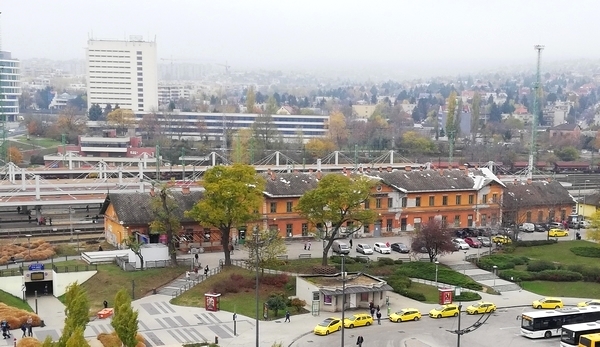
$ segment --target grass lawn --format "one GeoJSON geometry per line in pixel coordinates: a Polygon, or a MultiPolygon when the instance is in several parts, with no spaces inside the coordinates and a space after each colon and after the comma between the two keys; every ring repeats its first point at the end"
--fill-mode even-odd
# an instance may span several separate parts
{"type": "Polygon", "coordinates": [[[559,262],[566,265],[590,265],[596,263],[594,258],[577,256],[569,250],[570,248],[577,247],[598,247],[598,244],[592,242],[581,240],[575,240],[573,241],[564,241],[549,245],[545,245],[532,247],[518,247],[510,254],[517,256],[525,256],[532,259],[543,260],[554,262],[559,262]]]}
{"type": "MultiPolygon", "coordinates": [[[[271,264],[267,267],[271,269],[289,272],[291,273],[312,274],[314,266],[321,266],[322,259],[320,258],[300,259],[296,259],[281,261],[277,264],[271,264]]],[[[345,268],[347,272],[361,272],[376,276],[386,276],[391,275],[398,266],[397,264],[391,265],[380,265],[377,261],[373,261],[369,264],[360,262],[345,262],[345,268]]],[[[341,266],[330,259],[328,260],[328,266],[338,266],[338,270],[341,266]]]]}
{"type": "Polygon", "coordinates": [[[420,283],[412,282],[410,288],[408,288],[409,290],[421,293],[426,297],[426,299],[425,303],[434,304],[439,302],[439,294],[438,289],[434,286],[424,284],[420,283]]]}
{"type": "MultiPolygon", "coordinates": [[[[130,294],[132,290],[132,280],[135,284],[135,300],[143,297],[149,293],[154,289],[163,285],[182,275],[190,267],[186,266],[180,266],[173,268],[150,269],[142,271],[125,272],[115,265],[111,264],[105,265],[98,265],[98,273],[81,285],[87,292],[90,303],[91,313],[95,313],[103,308],[103,301],[106,300],[112,306],[116,294],[120,289],[125,288],[130,294]]],[[[64,295],[58,298],[64,302],[64,295]]]]}
{"type": "Polygon", "coordinates": [[[533,281],[529,282],[522,282],[522,289],[533,292],[542,296],[565,297],[590,298],[600,298],[600,286],[598,283],[588,282],[567,282],[569,283],[561,282],[539,281],[533,281]]]}
{"type": "MultiPolygon", "coordinates": [[[[230,280],[232,274],[240,275],[247,279],[252,283],[251,279],[255,278],[254,272],[244,269],[236,267],[224,268],[222,272],[207,279],[181,295],[171,300],[172,304],[183,306],[198,307],[204,307],[204,294],[211,292],[214,287],[219,283],[225,281],[230,280]]],[[[255,289],[244,286],[236,293],[227,293],[222,295],[220,299],[220,309],[225,311],[234,312],[250,317],[256,317],[256,310],[255,289]]],[[[270,285],[262,284],[259,287],[259,310],[262,320],[262,314],[263,304],[268,299],[270,294],[277,292],[284,293],[286,289],[270,285]]],[[[279,310],[278,314],[275,318],[273,311],[269,311],[269,319],[274,319],[283,317],[286,310],[279,310]]],[[[287,308],[292,315],[299,313],[292,306],[287,308]]],[[[293,292],[287,292],[286,295],[291,296],[295,295],[295,288],[293,292]]],[[[296,280],[290,277],[291,282],[296,280]]]]}
{"type": "Polygon", "coordinates": [[[33,312],[32,308],[31,308],[27,302],[23,302],[21,298],[18,298],[8,293],[1,290],[0,291],[0,302],[1,302],[9,306],[25,310],[29,312],[33,312]]]}
{"type": "MultiPolygon", "coordinates": [[[[30,144],[35,146],[39,146],[45,148],[52,148],[57,147],[60,145],[62,145],[61,141],[58,141],[54,139],[34,136],[30,136],[30,140],[27,140],[27,136],[23,135],[15,138],[20,142],[30,144]]],[[[30,147],[25,149],[31,149],[31,145],[30,147]]]]}
{"type": "Polygon", "coordinates": [[[55,246],[55,251],[57,256],[74,256],[78,255],[82,252],[98,251],[100,245],[104,251],[115,250],[115,247],[110,244],[106,242],[96,243],[92,244],[88,244],[84,242],[80,242],[79,249],[80,252],[78,252],[76,243],[74,244],[60,244],[55,246]]]}

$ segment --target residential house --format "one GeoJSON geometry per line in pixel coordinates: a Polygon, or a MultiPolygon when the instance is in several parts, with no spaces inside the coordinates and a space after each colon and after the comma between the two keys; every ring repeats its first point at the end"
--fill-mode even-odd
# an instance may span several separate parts
{"type": "Polygon", "coordinates": [[[400,230],[405,231],[418,230],[423,223],[437,219],[450,226],[457,227],[486,227],[499,225],[501,213],[500,204],[503,192],[504,185],[488,168],[474,169],[465,169],[413,170],[408,166],[405,171],[399,170],[379,174],[383,182],[397,190],[400,194],[400,208],[394,218],[400,222],[400,230]]]}
{"type": "Polygon", "coordinates": [[[383,306],[388,292],[394,289],[383,280],[363,273],[346,273],[345,289],[343,289],[342,275],[339,273],[332,275],[305,275],[296,277],[296,295],[299,299],[304,300],[312,307],[318,306],[318,311],[331,312],[341,312],[343,305],[343,292],[345,293],[346,299],[346,309],[361,309],[368,310],[370,301],[376,306],[383,306]]]}
{"type": "Polygon", "coordinates": [[[581,128],[579,125],[575,124],[564,123],[553,127],[548,129],[550,138],[568,137],[571,136],[579,138],[581,132],[581,128]]]}
{"type": "Polygon", "coordinates": [[[356,105],[352,105],[352,112],[355,117],[360,120],[365,120],[365,121],[371,117],[374,113],[376,109],[377,105],[371,104],[354,104],[356,105]]]}
{"type": "Polygon", "coordinates": [[[590,219],[600,208],[600,192],[595,192],[591,194],[585,195],[577,200],[577,207],[578,215],[582,215],[586,219],[590,219]]]}
{"type": "Polygon", "coordinates": [[[281,115],[290,115],[295,114],[295,111],[293,107],[292,106],[284,105],[285,106],[281,106],[279,110],[276,113],[276,114],[281,115]]]}
{"type": "MultiPolygon", "coordinates": [[[[157,195],[153,190],[148,193],[109,193],[102,206],[100,213],[104,215],[105,238],[109,244],[119,247],[132,236],[142,243],[166,243],[166,235],[150,232],[150,223],[155,220],[155,212],[152,206],[152,200],[157,195]]],[[[198,222],[185,215],[185,211],[190,210],[203,196],[203,191],[191,191],[186,187],[180,191],[172,191],[173,199],[178,207],[174,212],[176,218],[180,220],[181,228],[175,235],[179,248],[192,247],[190,243],[197,244],[197,248],[201,246],[208,250],[220,250],[220,232],[200,226],[198,222]]]]}
{"type": "Polygon", "coordinates": [[[561,222],[565,220],[571,213],[575,204],[573,197],[569,194],[568,190],[555,180],[535,181],[529,179],[526,181],[520,181],[516,180],[512,183],[507,183],[502,201],[503,215],[502,219],[504,225],[508,226],[513,224],[530,223],[561,222]]]}

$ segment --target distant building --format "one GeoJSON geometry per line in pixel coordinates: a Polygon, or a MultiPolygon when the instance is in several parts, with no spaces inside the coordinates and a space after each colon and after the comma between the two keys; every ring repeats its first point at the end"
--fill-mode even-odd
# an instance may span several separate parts
{"type": "Polygon", "coordinates": [[[6,120],[12,122],[17,121],[17,116],[19,113],[19,97],[21,96],[20,67],[20,61],[12,57],[10,52],[0,50],[0,100],[3,100],[0,104],[0,114],[6,116],[6,120]]]}
{"type": "Polygon", "coordinates": [[[76,97],[75,95],[71,95],[67,93],[58,94],[58,92],[53,92],[53,98],[51,102],[50,103],[48,108],[52,110],[59,110],[63,109],[67,106],[69,101],[75,99],[76,97]]]}
{"type": "Polygon", "coordinates": [[[159,105],[167,105],[170,101],[174,101],[178,99],[190,99],[193,89],[189,86],[184,85],[180,84],[160,84],[158,87],[158,101],[159,105]]]}
{"type": "Polygon", "coordinates": [[[352,105],[352,111],[354,116],[359,119],[364,120],[368,119],[372,116],[376,109],[377,105],[371,104],[354,104],[356,105],[352,105]]]}
{"type": "Polygon", "coordinates": [[[549,129],[550,137],[551,138],[556,138],[570,136],[579,137],[581,132],[581,128],[579,125],[575,124],[564,123],[553,127],[549,129]]]}
{"type": "Polygon", "coordinates": [[[143,41],[141,37],[132,36],[129,41],[107,40],[89,40],[86,51],[87,69],[87,89],[88,109],[93,104],[98,104],[103,108],[108,104],[114,107],[116,103],[122,108],[130,109],[134,111],[148,112],[158,110],[158,94],[157,55],[156,42],[143,41]]]}

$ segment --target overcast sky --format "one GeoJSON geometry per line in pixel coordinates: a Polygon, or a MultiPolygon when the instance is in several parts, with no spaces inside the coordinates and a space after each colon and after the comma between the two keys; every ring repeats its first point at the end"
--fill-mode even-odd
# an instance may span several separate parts
{"type": "Polygon", "coordinates": [[[514,0],[492,1],[470,0],[371,0],[365,1],[293,0],[172,0],[168,1],[146,0],[2,0],[0,4],[2,39],[2,50],[11,51],[17,58],[84,59],[84,51],[88,38],[121,39],[136,35],[157,40],[159,58],[194,59],[198,62],[228,62],[234,70],[248,68],[281,69],[300,68],[317,69],[340,68],[358,69],[370,66],[408,70],[486,68],[527,63],[535,64],[534,44],[545,44],[544,59],[554,61],[575,58],[600,58],[600,47],[597,43],[600,35],[600,0],[514,0]]]}

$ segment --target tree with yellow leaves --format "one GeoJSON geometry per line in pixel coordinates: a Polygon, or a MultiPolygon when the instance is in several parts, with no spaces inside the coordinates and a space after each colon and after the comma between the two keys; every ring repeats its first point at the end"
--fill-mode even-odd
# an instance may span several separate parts
{"type": "Polygon", "coordinates": [[[330,138],[336,146],[337,149],[341,149],[347,142],[349,134],[346,124],[346,119],[343,113],[339,111],[335,111],[330,114],[329,119],[329,136],[330,138]]]}
{"type": "Polygon", "coordinates": [[[600,242],[600,211],[597,211],[591,216],[590,221],[590,226],[586,231],[586,238],[593,241],[598,242],[600,242]]]}
{"type": "Polygon", "coordinates": [[[320,158],[331,152],[335,150],[335,145],[330,139],[324,138],[313,138],[308,141],[305,146],[306,149],[313,157],[320,158]]]}
{"type": "Polygon", "coordinates": [[[22,153],[21,152],[18,148],[10,146],[7,151],[8,161],[13,163],[17,165],[21,163],[23,159],[22,153]]]}
{"type": "Polygon", "coordinates": [[[135,124],[135,116],[132,110],[119,108],[112,111],[107,115],[107,119],[108,123],[114,126],[120,131],[123,136],[127,130],[131,125],[135,124]]]}

